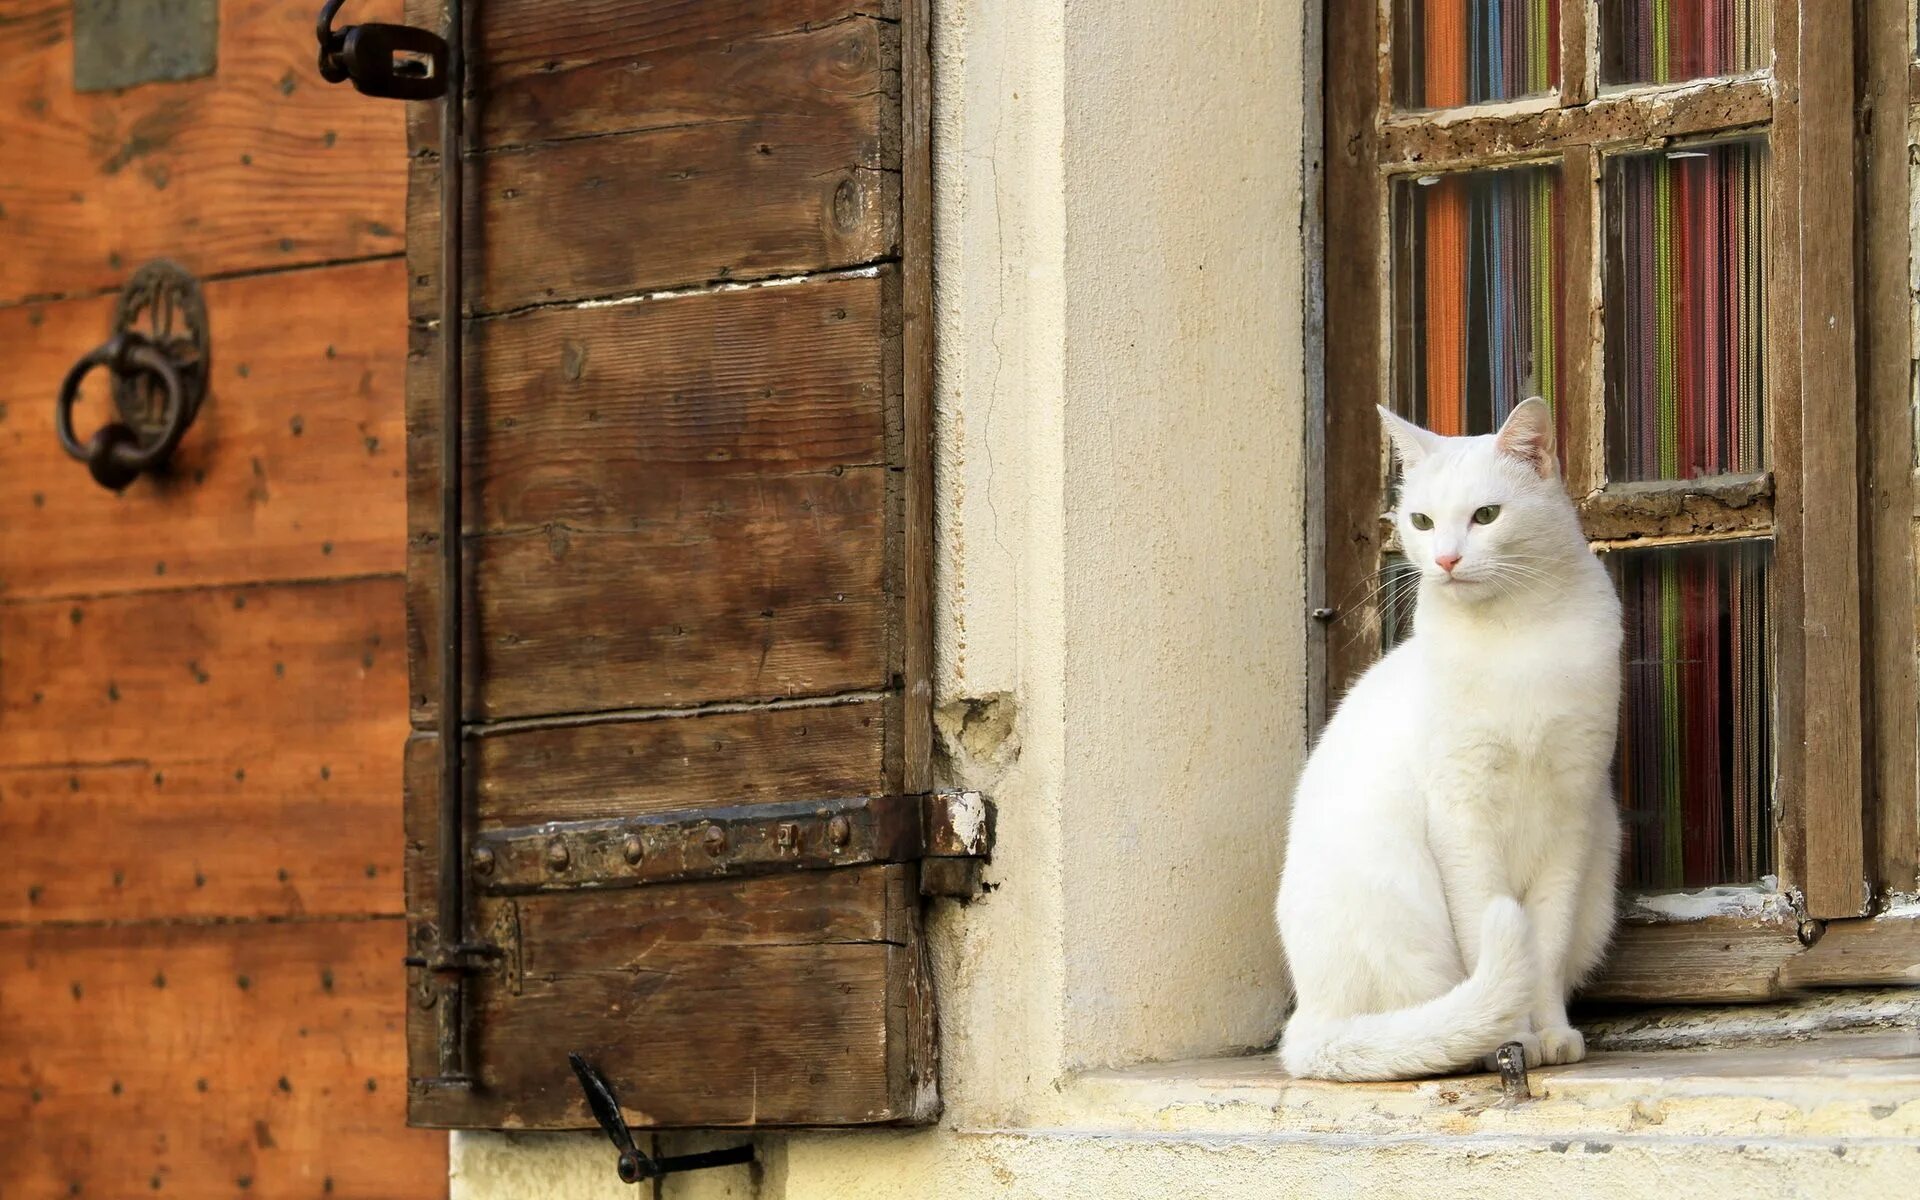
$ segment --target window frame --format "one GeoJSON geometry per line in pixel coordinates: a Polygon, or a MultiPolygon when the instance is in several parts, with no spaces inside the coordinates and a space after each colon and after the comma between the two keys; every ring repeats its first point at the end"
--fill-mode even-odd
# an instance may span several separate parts
{"type": "Polygon", "coordinates": [[[1388,547],[1388,464],[1373,407],[1392,394],[1390,240],[1392,180],[1400,176],[1558,161],[1568,293],[1556,298],[1565,376],[1566,481],[1593,543],[1607,549],[1766,535],[1773,540],[1776,891],[1715,887],[1675,896],[1622,892],[1624,920],[1614,953],[1589,997],[1634,1002],[1768,999],[1797,985],[1894,982],[1892,964],[1920,957],[1911,923],[1862,920],[1915,889],[1915,667],[1913,335],[1909,334],[1909,123],[1920,129],[1920,70],[1911,0],[1868,0],[1859,10],[1808,0],[1774,0],[1773,68],[1669,84],[1596,85],[1600,52],[1592,0],[1553,0],[1560,5],[1560,87],[1543,95],[1443,110],[1398,108],[1394,102],[1393,0],[1353,4],[1329,0],[1326,10],[1325,177],[1325,372],[1311,598],[1316,725],[1380,646],[1379,610],[1361,603],[1388,547]],[[1766,359],[1770,470],[1758,475],[1609,485],[1605,473],[1605,270],[1601,199],[1608,156],[1739,135],[1764,135],[1771,154],[1766,359]]]}

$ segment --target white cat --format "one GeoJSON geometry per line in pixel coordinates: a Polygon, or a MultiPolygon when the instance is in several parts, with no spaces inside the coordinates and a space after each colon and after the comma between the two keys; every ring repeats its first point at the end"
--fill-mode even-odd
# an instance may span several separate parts
{"type": "Polygon", "coordinates": [[[1496,435],[1449,439],[1381,411],[1403,472],[1396,519],[1404,554],[1420,571],[1415,632],[1362,676],[1339,706],[1309,758],[1295,797],[1276,914],[1298,1001],[1278,1051],[1290,1074],[1338,1080],[1388,1080],[1439,1074],[1481,1062],[1506,1041],[1522,1042],[1529,1065],[1568,1063],[1585,1057],[1583,1037],[1568,1025],[1565,1003],[1572,988],[1597,965],[1612,930],[1620,828],[1609,780],[1620,697],[1621,611],[1615,592],[1558,480],[1550,409],[1538,397],[1519,404],[1496,435]]]}

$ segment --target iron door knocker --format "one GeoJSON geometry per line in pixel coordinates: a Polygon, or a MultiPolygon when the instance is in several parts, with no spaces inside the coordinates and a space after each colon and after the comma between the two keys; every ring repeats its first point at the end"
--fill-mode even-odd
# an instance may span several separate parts
{"type": "Polygon", "coordinates": [[[197,282],[181,268],[161,260],[139,269],[123,291],[108,340],[81,358],[63,380],[56,403],[55,426],[60,444],[70,456],[86,464],[93,479],[105,488],[120,492],[142,473],[163,469],[196,416],[205,393],[210,351],[205,310],[197,282]],[[73,412],[83,380],[96,368],[105,366],[112,373],[116,418],[82,443],[74,431],[73,412]]]}

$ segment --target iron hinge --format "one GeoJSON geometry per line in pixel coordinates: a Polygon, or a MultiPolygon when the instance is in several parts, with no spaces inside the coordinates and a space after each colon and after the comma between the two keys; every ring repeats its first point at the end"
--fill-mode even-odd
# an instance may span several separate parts
{"type": "Polygon", "coordinates": [[[689,880],[921,860],[924,893],[971,896],[979,891],[978,868],[992,846],[992,808],[979,793],[954,791],[914,796],[853,797],[750,805],[493,830],[474,836],[467,863],[480,891],[500,895],[636,886],[689,880]]]}

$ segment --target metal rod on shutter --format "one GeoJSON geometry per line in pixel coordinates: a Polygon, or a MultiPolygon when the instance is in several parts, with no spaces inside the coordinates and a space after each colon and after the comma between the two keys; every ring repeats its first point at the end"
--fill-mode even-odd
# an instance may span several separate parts
{"type": "Polygon", "coordinates": [[[330,83],[350,82],[364,95],[403,100],[442,99],[440,286],[441,389],[440,690],[437,724],[441,761],[438,820],[437,909],[426,952],[407,956],[406,963],[432,974],[423,985],[423,1001],[438,1007],[437,1077],[414,1081],[432,1087],[470,1087],[473,1081],[467,1067],[465,973],[503,956],[500,946],[467,941],[464,898],[463,671],[462,537],[463,357],[463,181],[465,138],[465,24],[461,0],[445,0],[446,37],[413,26],[367,23],[335,29],[333,23],[345,0],[325,0],[316,24],[320,75],[330,83]]]}
{"type": "MultiPolygon", "coordinates": [[[[462,0],[445,0],[448,85],[442,104],[441,151],[440,321],[442,396],[440,454],[441,491],[440,684],[438,727],[440,769],[437,919],[442,946],[464,947],[466,940],[464,901],[463,668],[462,459],[463,437],[463,176],[464,160],[465,32],[462,0]]],[[[439,972],[438,1065],[443,1082],[467,1079],[464,972],[457,967],[439,972]]]]}

